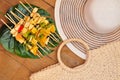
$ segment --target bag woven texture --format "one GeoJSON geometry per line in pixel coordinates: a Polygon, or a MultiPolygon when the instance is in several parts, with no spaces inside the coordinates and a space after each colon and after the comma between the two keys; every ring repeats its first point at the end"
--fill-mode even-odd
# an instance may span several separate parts
{"type": "Polygon", "coordinates": [[[30,80],[120,80],[120,41],[117,41],[109,43],[106,45],[102,46],[99,48],[93,50],[89,50],[89,48],[87,44],[83,41],[80,39],[71,39],[64,41],[60,46],[58,49],[57,55],[58,61],[58,63],[54,65],[48,67],[38,72],[33,74],[30,76],[30,80]],[[66,43],[70,42],[72,41],[77,41],[82,43],[86,48],[88,52],[87,53],[87,57],[88,55],[86,62],[82,65],[80,65],[74,68],[70,68],[65,65],[62,61],[60,57],[60,52],[62,48],[66,43]]]}

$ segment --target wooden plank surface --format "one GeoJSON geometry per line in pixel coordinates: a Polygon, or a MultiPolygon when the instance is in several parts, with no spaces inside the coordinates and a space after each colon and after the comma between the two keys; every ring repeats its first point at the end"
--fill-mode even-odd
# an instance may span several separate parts
{"type": "Polygon", "coordinates": [[[53,7],[55,7],[55,4],[56,0],[44,0],[44,1],[53,7]]]}
{"type": "MultiPolygon", "coordinates": [[[[19,57],[8,52],[0,45],[0,80],[29,80],[29,76],[33,73],[38,71],[50,65],[52,65],[56,63],[57,63],[56,51],[50,54],[48,57],[46,56],[41,59],[27,59],[19,57]]],[[[64,47],[62,53],[62,58],[64,62],[64,63],[71,67],[75,67],[74,66],[82,64],[85,61],[79,58],[71,52],[70,51],[67,47],[64,47]]],[[[54,19],[54,13],[55,1],[57,0],[34,0],[36,1],[31,0],[27,0],[28,2],[45,9],[46,10],[50,13],[52,18],[54,19]]],[[[5,20],[6,20],[3,15],[5,14],[8,9],[12,6],[17,5],[15,4],[19,3],[19,0],[0,0],[0,18],[4,19],[5,20]]],[[[0,28],[2,24],[2,23],[0,20],[0,28]]],[[[24,2],[23,0],[20,1],[24,2]]]]}
{"type": "Polygon", "coordinates": [[[19,63],[12,59],[10,59],[12,58],[5,54],[7,53],[7,52],[3,50],[1,50],[0,53],[0,80],[6,80],[10,79],[14,76],[16,72],[21,66],[19,63]]]}

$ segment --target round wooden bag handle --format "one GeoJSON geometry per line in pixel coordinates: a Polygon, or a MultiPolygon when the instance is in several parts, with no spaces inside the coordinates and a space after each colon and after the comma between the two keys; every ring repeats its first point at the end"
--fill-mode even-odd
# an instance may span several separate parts
{"type": "Polygon", "coordinates": [[[57,53],[57,57],[58,61],[62,67],[69,70],[74,71],[74,69],[68,67],[62,62],[61,58],[60,54],[61,56],[61,50],[65,44],[66,44],[73,41],[78,42],[79,42],[86,48],[87,52],[88,53],[86,53],[88,57],[89,47],[87,44],[88,43],[86,43],[81,39],[68,39],[64,41],[63,41],[61,45],[59,47],[57,53]]]}

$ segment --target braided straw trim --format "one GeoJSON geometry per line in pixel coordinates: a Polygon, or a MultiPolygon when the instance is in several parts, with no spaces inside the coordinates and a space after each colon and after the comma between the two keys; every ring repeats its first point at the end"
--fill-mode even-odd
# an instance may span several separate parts
{"type": "MultiPolygon", "coordinates": [[[[57,0],[57,3],[55,9],[55,18],[57,27],[60,34],[63,40],[73,38],[81,38],[83,40],[89,45],[90,49],[95,49],[101,46],[114,41],[120,40],[120,27],[116,28],[116,30],[111,31],[113,32],[107,33],[98,33],[94,31],[89,27],[91,25],[87,24],[87,23],[85,19],[85,15],[84,11],[86,6],[86,3],[89,1],[87,0],[57,0]]],[[[78,44],[72,43],[72,45],[80,51],[82,51],[84,54],[84,49],[78,44]]],[[[71,49],[74,47],[68,46],[71,49]]],[[[73,52],[76,53],[76,51],[73,52]]]]}
{"type": "Polygon", "coordinates": [[[100,47],[100,48],[92,50],[90,50],[88,56],[89,54],[89,56],[86,63],[81,68],[81,65],[75,68],[72,69],[74,70],[78,69],[76,70],[78,71],[74,72],[70,70],[65,68],[59,64],[60,63],[51,66],[45,69],[34,74],[32,74],[31,78],[30,76],[30,80],[120,80],[120,48],[119,50],[120,45],[120,41],[116,41],[116,42],[109,43],[106,45],[100,47]]]}

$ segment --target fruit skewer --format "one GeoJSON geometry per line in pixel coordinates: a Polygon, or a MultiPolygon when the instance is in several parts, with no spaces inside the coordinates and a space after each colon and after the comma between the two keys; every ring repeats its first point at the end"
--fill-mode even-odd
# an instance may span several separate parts
{"type": "MultiPolygon", "coordinates": [[[[35,11],[34,9],[36,8],[34,8],[25,0],[25,1],[30,7],[33,11],[32,13],[21,1],[19,1],[20,3],[30,14],[35,13],[37,12],[37,8],[35,11]]],[[[60,39],[62,38],[55,32],[54,32],[56,36],[60,39]]],[[[56,40],[56,42],[60,43],[59,42],[59,40],[57,40],[57,39],[53,34],[52,37],[53,35],[56,40]]],[[[19,12],[23,14],[23,13],[19,11],[19,12]]],[[[25,18],[25,15],[24,16],[25,18]]]]}
{"type": "MultiPolygon", "coordinates": [[[[46,51],[37,43],[37,45],[43,52],[44,50],[44,53],[48,54],[47,53],[49,52],[46,51]]],[[[7,19],[9,19],[12,23],[13,21],[7,17],[7,19]]],[[[49,50],[46,46],[45,48],[48,50],[49,50]]],[[[17,18],[17,16],[13,16],[16,18],[17,18]]],[[[15,14],[13,12],[10,13],[15,14]]],[[[23,23],[22,19],[21,20],[23,23]]],[[[22,24],[22,23],[21,22],[21,24],[22,24]]]]}
{"type": "MultiPolygon", "coordinates": [[[[11,32],[12,29],[5,21],[1,19],[1,20],[7,27],[11,32]]],[[[38,53],[40,54],[35,54],[40,58],[43,56],[38,49],[38,53]]]]}
{"type": "MultiPolygon", "coordinates": [[[[45,50],[52,50],[48,48],[49,47],[48,45],[46,44],[49,44],[48,43],[54,47],[56,46],[48,39],[51,38],[54,42],[59,43],[59,42],[60,36],[55,32],[56,30],[55,31],[55,27],[56,26],[52,25],[52,31],[49,32],[49,35],[47,32],[47,36],[49,36],[45,38],[47,38],[44,42],[44,44],[38,43],[36,36],[34,38],[33,35],[31,35],[30,34],[30,38],[27,36],[26,38],[23,34],[24,31],[24,33],[27,32],[26,25],[28,29],[28,25],[29,25],[30,26],[30,23],[28,24],[28,22],[33,19],[31,19],[32,17],[35,21],[37,19],[38,21],[38,17],[40,20],[41,18],[43,22],[44,19],[45,23],[49,24],[48,23],[50,22],[46,20],[46,17],[42,16],[38,13],[37,12],[38,10],[39,9],[35,7],[34,9],[26,0],[26,2],[30,7],[32,10],[31,12],[20,0],[20,4],[30,13],[30,16],[28,16],[21,12],[19,9],[15,8],[15,10],[19,12],[24,18],[23,19],[14,13],[15,12],[10,11],[10,12],[14,17],[15,18],[19,21],[18,22],[14,21],[14,20],[11,16],[11,15],[7,13],[5,16],[10,22],[14,24],[14,28],[12,30],[10,26],[5,23],[1,18],[1,21],[12,31],[10,31],[13,36],[14,37],[15,37],[17,41],[18,41],[22,44],[27,44],[28,49],[29,47],[30,52],[34,53],[33,54],[38,56],[41,57],[41,55],[43,56],[39,50],[38,49],[38,47],[45,53],[47,54],[48,52],[45,50]],[[31,44],[33,45],[28,45],[29,42],[33,43],[31,44]],[[41,54],[39,55],[37,53],[38,52],[41,54]],[[29,39],[28,41],[27,38],[29,38],[29,39]],[[37,16],[36,18],[36,13],[37,15],[37,16]],[[31,39],[31,36],[33,37],[31,39]],[[58,37],[59,39],[57,39],[58,37]],[[47,46],[48,46],[48,47],[46,47],[47,46]]],[[[37,34],[37,32],[38,32],[40,31],[45,29],[41,29],[41,26],[38,27],[38,30],[36,30],[36,25],[32,25],[32,29],[31,27],[30,28],[31,32],[36,32],[34,33],[33,33],[34,35],[37,34]]],[[[41,20],[38,22],[40,23],[41,20]]],[[[35,22],[34,24],[36,24],[35,22]]]]}
{"type": "MultiPolygon", "coordinates": [[[[56,38],[52,33],[51,35],[53,36],[49,36],[51,39],[58,43],[59,43],[59,40],[57,39],[56,38]]],[[[11,11],[10,13],[15,17],[17,17],[15,18],[19,21],[23,18],[21,18],[11,11]]],[[[17,11],[22,15],[25,17],[27,16],[21,12],[21,11],[16,8],[15,7],[16,11],[17,11]]],[[[54,48],[55,45],[53,43],[49,42],[47,43],[50,43],[54,48]]],[[[55,34],[58,36],[58,34],[56,32],[55,34]]]]}
{"type": "MultiPolygon", "coordinates": [[[[38,43],[37,46],[38,44],[42,51],[43,50],[46,54],[47,52],[43,49],[42,48],[38,43]]],[[[15,18],[19,17],[16,15],[15,17],[15,13],[11,12],[15,18]]],[[[54,44],[49,41],[48,43],[49,43],[54,46],[56,46],[54,44]]],[[[49,50],[45,45],[44,47],[48,50],[49,50]]],[[[19,20],[24,20],[22,18],[19,20]]]]}
{"type": "MultiPolygon", "coordinates": [[[[57,39],[56,38],[52,33],[51,36],[49,36],[51,39],[58,43],[59,43],[59,40],[57,39]]],[[[15,8],[15,10],[19,12],[22,16],[27,17],[24,13],[22,13],[19,9],[15,8]]],[[[49,43],[54,46],[56,46],[50,42],[49,43]]],[[[15,14],[14,12],[14,15],[12,11],[12,13],[14,16],[15,14]]]]}

